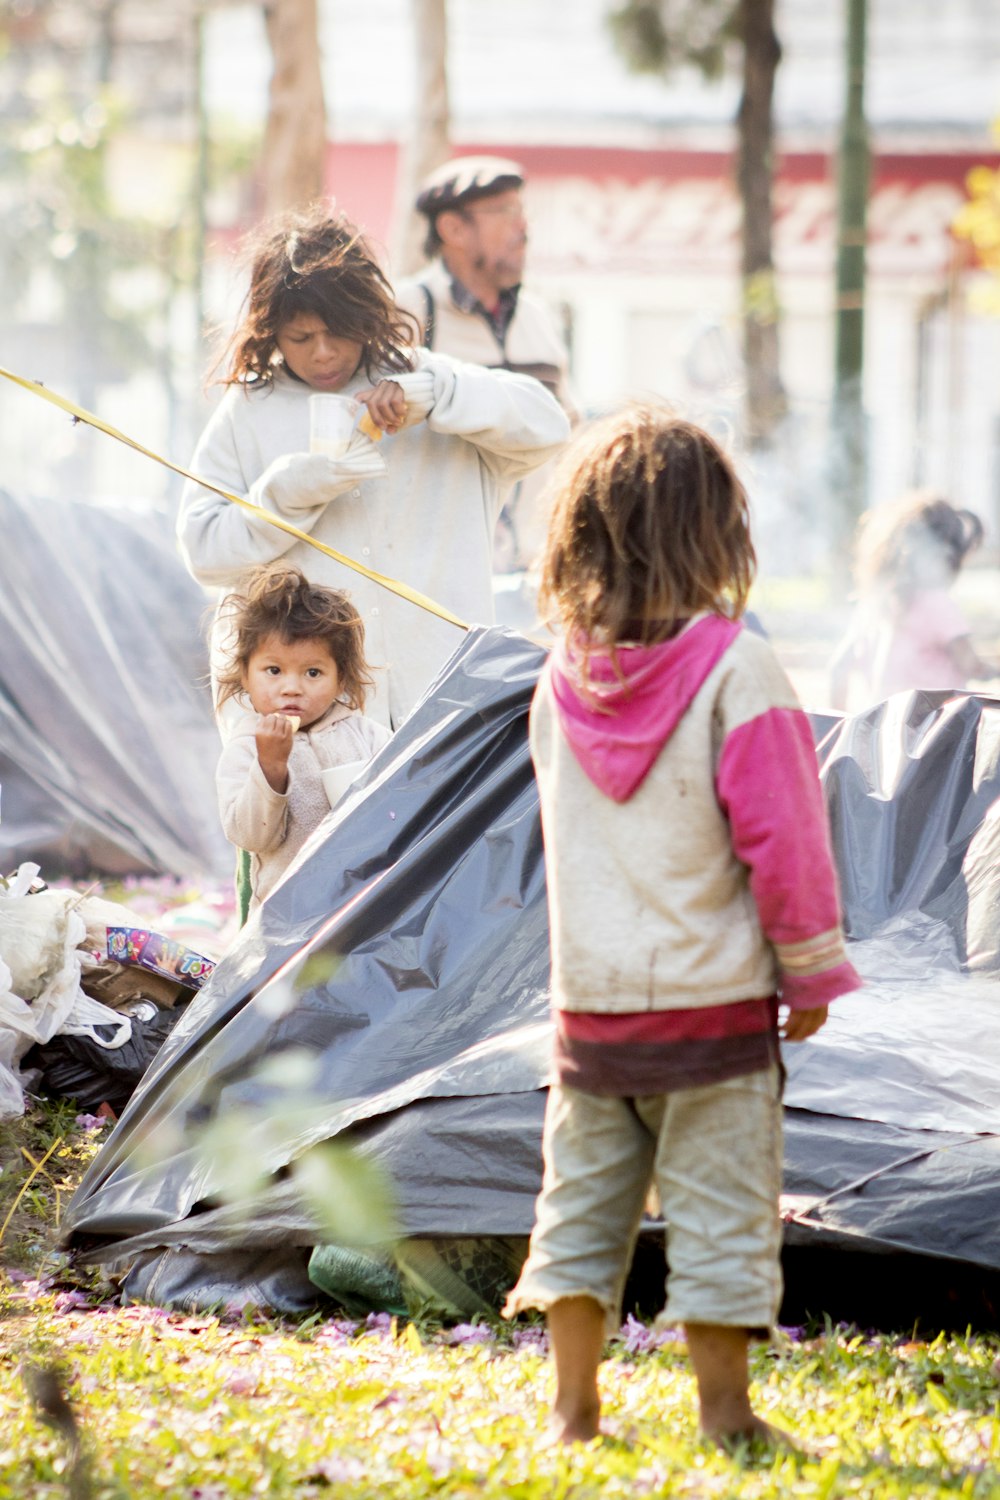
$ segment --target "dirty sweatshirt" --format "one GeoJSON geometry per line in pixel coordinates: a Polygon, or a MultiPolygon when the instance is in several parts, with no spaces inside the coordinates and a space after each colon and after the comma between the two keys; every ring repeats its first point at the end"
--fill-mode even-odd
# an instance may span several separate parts
{"type": "Polygon", "coordinates": [[[695,617],[675,638],[654,647],[619,647],[620,681],[606,653],[590,657],[597,701],[581,687],[579,660],[560,644],[542,672],[530,717],[531,748],[540,792],[552,944],[552,995],[557,1021],[556,1074],[559,1081],[598,1092],[638,1094],[711,1082],[767,1067],[775,1058],[777,999],[792,1008],[817,1008],[861,984],[844,950],[837,885],[810,726],[768,643],[733,621],[709,613],[695,617]]]}
{"type": "Polygon", "coordinates": [[[338,702],[321,719],[295,733],[288,764],[288,786],[284,793],[276,792],[267,781],[259,764],[255,738],[256,714],[249,710],[239,718],[217,764],[216,784],[223,829],[228,841],[251,854],[251,911],[256,909],[279,881],[307,839],[331,809],[320,775],[324,769],[357,761],[369,761],[391,736],[382,725],[338,702]]]}

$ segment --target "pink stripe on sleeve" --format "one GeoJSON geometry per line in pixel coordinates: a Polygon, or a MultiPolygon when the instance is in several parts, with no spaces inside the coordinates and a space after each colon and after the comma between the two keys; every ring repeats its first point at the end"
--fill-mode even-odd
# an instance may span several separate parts
{"type": "Polygon", "coordinates": [[[722,749],[716,784],[720,804],[730,823],[735,854],[748,867],[751,889],[765,936],[778,949],[790,945],[806,945],[806,959],[799,953],[796,967],[810,972],[782,972],[781,1001],[795,1009],[818,1007],[860,986],[860,978],[846,958],[840,934],[840,901],[812,735],[806,715],[797,708],[772,708],[730,732],[722,749]],[[811,943],[816,942],[818,962],[811,966],[806,960],[811,943]]]}

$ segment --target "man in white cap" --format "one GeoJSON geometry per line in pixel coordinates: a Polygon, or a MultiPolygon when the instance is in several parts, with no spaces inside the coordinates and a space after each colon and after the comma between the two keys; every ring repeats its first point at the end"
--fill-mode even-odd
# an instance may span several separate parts
{"type": "MultiPolygon", "coordinates": [[[[531,375],[546,384],[573,419],[575,414],[567,386],[568,357],[565,343],[551,314],[542,302],[520,288],[528,236],[522,192],[525,177],[518,162],[486,155],[455,158],[426,177],[414,204],[428,222],[425,250],[430,264],[419,275],[396,286],[397,302],[419,323],[419,341],[428,348],[469,362],[531,375]]],[[[530,487],[522,484],[509,499],[499,527],[496,565],[502,569],[526,565],[542,543],[545,519],[531,503],[540,486],[532,475],[530,487]]]]}

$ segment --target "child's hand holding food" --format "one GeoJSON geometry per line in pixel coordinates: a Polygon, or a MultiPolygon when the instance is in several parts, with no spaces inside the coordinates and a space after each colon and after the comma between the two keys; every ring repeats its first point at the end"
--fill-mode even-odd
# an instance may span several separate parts
{"type": "Polygon", "coordinates": [[[255,734],[258,761],[265,779],[274,791],[283,794],[288,788],[288,763],[295,733],[298,728],[300,720],[298,716],[274,713],[259,716],[255,734]]]}

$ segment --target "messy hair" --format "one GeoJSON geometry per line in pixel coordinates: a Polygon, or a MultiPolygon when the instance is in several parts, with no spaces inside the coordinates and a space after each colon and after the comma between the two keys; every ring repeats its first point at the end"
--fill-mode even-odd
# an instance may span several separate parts
{"type": "Polygon", "coordinates": [[[229,631],[224,664],[218,675],[218,707],[243,691],[243,678],[251,658],[267,638],[275,636],[287,643],[313,639],[325,643],[336,665],[339,679],[338,699],[354,710],[363,711],[367,691],[375,684],[364,655],[364,628],[362,618],[345,593],[309,583],[299,568],[282,565],[263,565],[247,575],[240,588],[226,596],[220,609],[229,631]]]}
{"type": "Polygon", "coordinates": [[[861,595],[880,594],[898,607],[906,607],[923,588],[947,587],[959,572],[967,554],[981,543],[985,532],[980,518],[969,510],[957,508],[933,492],[912,491],[891,504],[879,506],[862,516],[855,544],[855,575],[861,595]]]}
{"type": "Polygon", "coordinates": [[[267,222],[246,243],[251,277],[238,324],[221,356],[218,367],[225,367],[224,384],[271,382],[278,359],[277,339],[283,327],[300,313],[318,316],[332,335],[353,340],[363,345],[362,360],[369,380],[384,370],[399,372],[412,370],[413,319],[396,307],[391,287],[359,230],[346,216],[320,203],[304,210],[292,211],[267,222]]]}
{"type": "Polygon", "coordinates": [[[634,403],[592,423],[565,453],[549,487],[553,505],[542,569],[540,604],[550,621],[558,622],[574,649],[583,655],[585,680],[589,653],[594,647],[610,649],[626,640],[651,645],[669,638],[692,613],[708,610],[735,618],[744,611],[757,564],[750,534],[747,495],[729,459],[709,434],[656,402],[634,403]]]}

